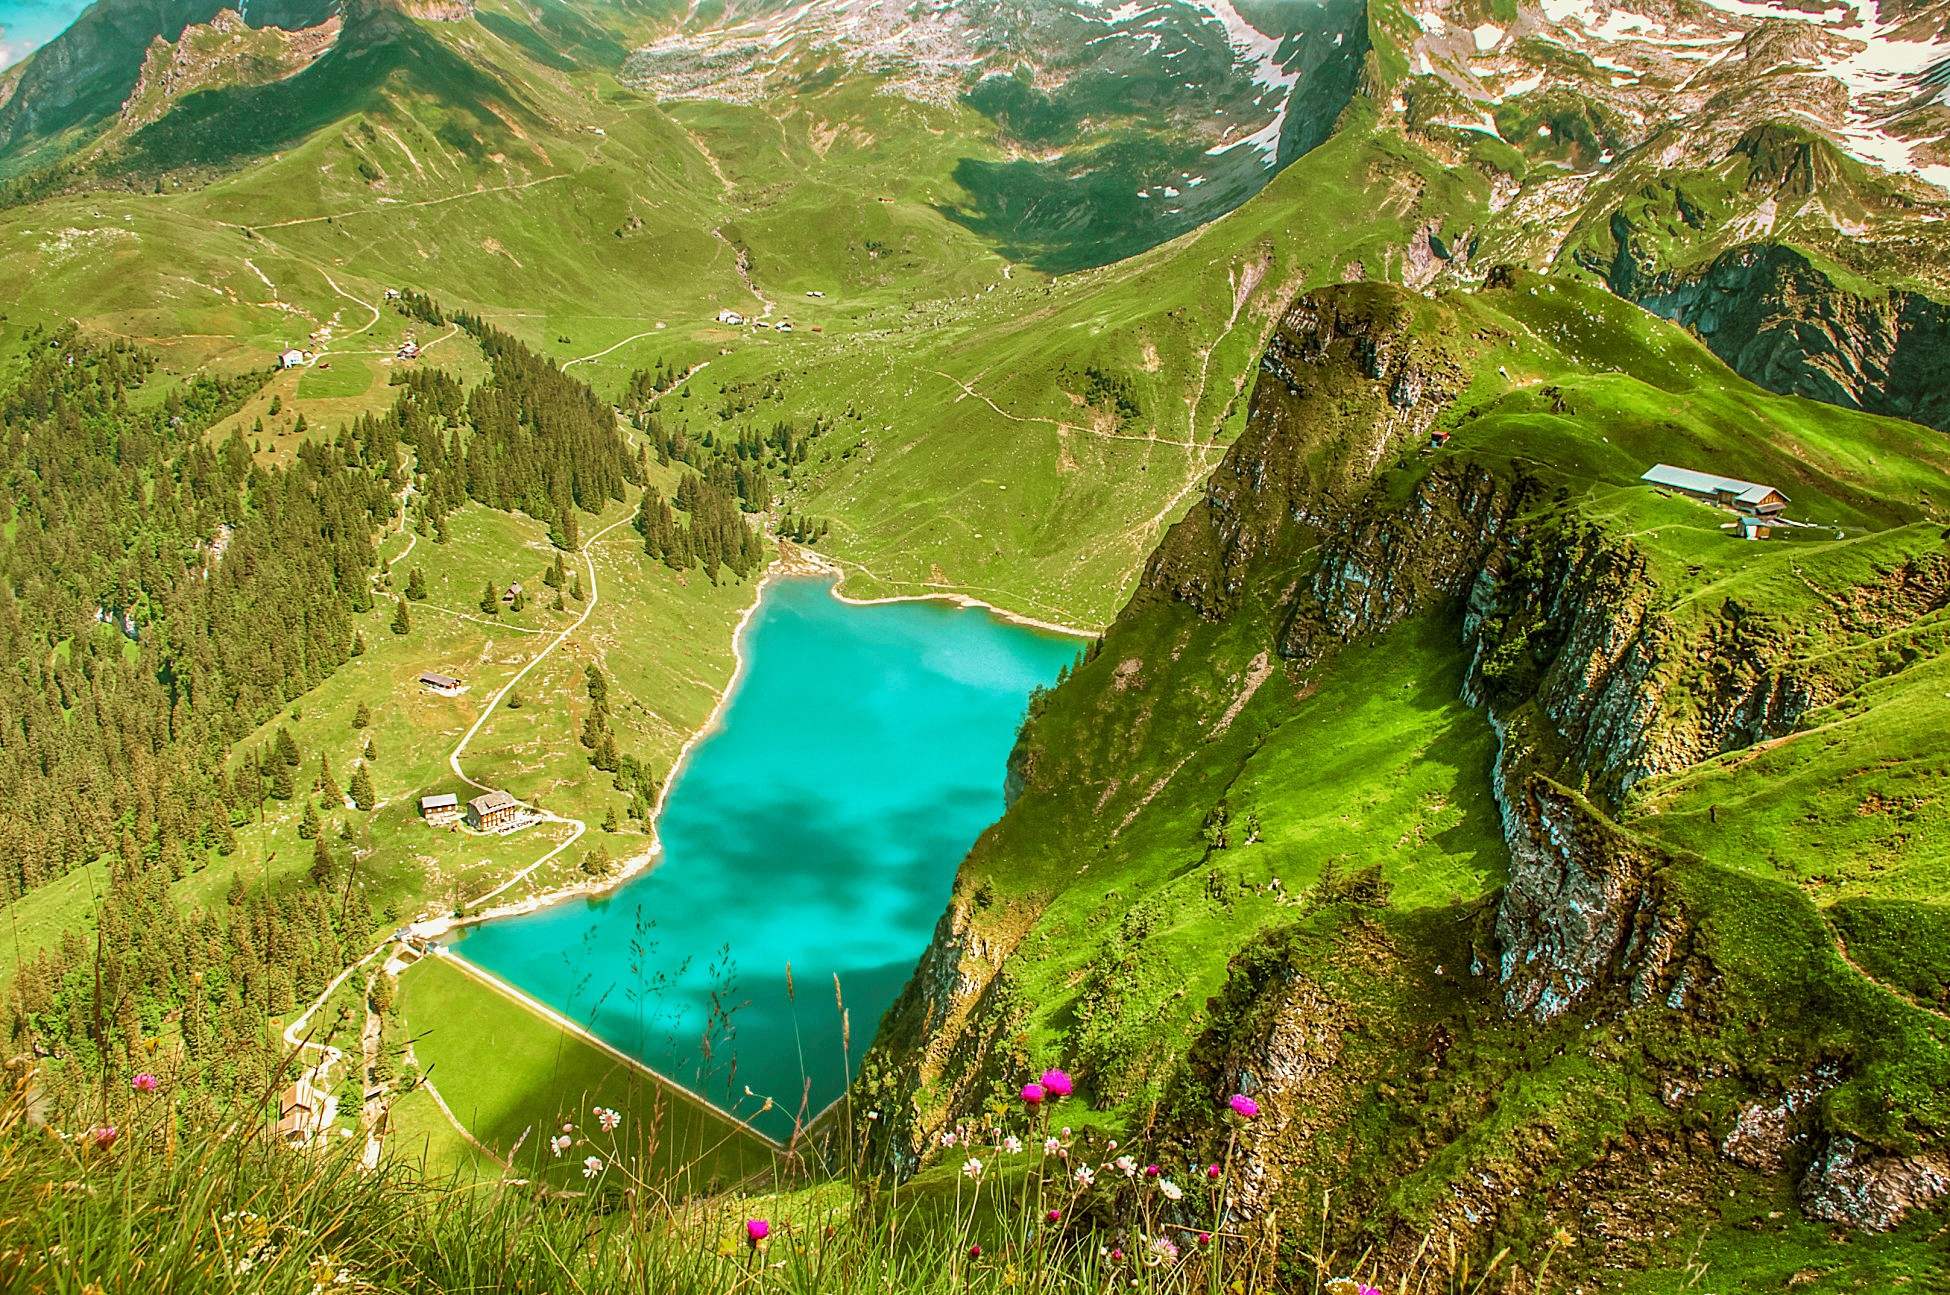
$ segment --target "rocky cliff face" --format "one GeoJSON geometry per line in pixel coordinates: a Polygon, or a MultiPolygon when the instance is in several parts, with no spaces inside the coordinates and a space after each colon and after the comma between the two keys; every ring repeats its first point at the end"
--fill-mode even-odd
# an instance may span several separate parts
{"type": "Polygon", "coordinates": [[[1747,379],[1771,390],[1912,420],[1950,431],[1950,306],[1914,292],[1895,291],[1869,298],[1841,287],[1794,248],[1760,243],[1729,250],[1697,273],[1644,275],[1614,271],[1613,290],[1696,332],[1714,353],[1747,379]]]}
{"type": "MultiPolygon", "coordinates": [[[[88,8],[67,31],[29,57],[0,101],[0,162],[10,153],[71,128],[86,128],[112,118],[135,90],[155,39],[176,43],[187,27],[214,22],[235,0],[102,0],[88,8]]],[[[248,24],[296,31],[332,20],[337,8],[330,0],[262,0],[249,6],[248,24]]]]}
{"type": "MultiPolygon", "coordinates": [[[[1633,540],[1590,521],[1546,467],[1464,453],[1418,463],[1434,421],[1464,385],[1465,362],[1418,327],[1414,300],[1364,284],[1305,295],[1288,312],[1264,357],[1248,428],[1210,479],[1205,496],[1155,553],[1132,607],[1169,600],[1220,623],[1276,605],[1269,653],[1300,683],[1350,645],[1414,618],[1446,617],[1468,657],[1463,696],[1486,712],[1500,737],[1492,789],[1510,859],[1507,882],[1476,916],[1444,916],[1448,928],[1474,921],[1467,947],[1414,974],[1465,982],[1490,1015],[1473,1027],[1558,1039],[1559,1055],[1602,1030],[1697,1038],[1725,1026],[1726,968],[1664,849],[1613,821],[1635,783],[1791,733],[1809,711],[1890,667],[1886,653],[1807,657],[1788,626],[1733,596],[1675,598],[1633,540]]],[[[1359,923],[1289,950],[1264,940],[1240,952],[1227,998],[1208,1004],[1205,1030],[1183,1070],[1190,1114],[1166,1127],[1194,1155],[1209,1155],[1211,1095],[1254,1092],[1267,1115],[1243,1136],[1237,1210],[1263,1224],[1291,1193],[1315,1190],[1321,1140],[1348,1136],[1363,1088],[1399,1056],[1399,1044],[1373,1051],[1372,1033],[1424,1031],[1428,1076],[1442,1073],[1453,1031],[1389,1018],[1372,998],[1353,998],[1324,968],[1345,955],[1350,975],[1417,956],[1386,927],[1359,923]]],[[[1664,1209],[1704,1208],[1756,1139],[1708,1136],[1693,1104],[1703,1085],[1728,1082],[1724,1063],[1688,1060],[1660,1078],[1659,1101],[1699,1125],[1688,1133],[1637,1131],[1568,1172],[1548,1118],[1521,1163],[1478,1164],[1448,1180],[1437,1229],[1466,1239],[1531,1195],[1568,1217],[1600,1200],[1620,1255],[1640,1253],[1664,1209]]],[[[934,1130],[979,1110],[1020,1010],[1009,1002],[1009,956],[1036,920],[1032,913],[986,914],[962,897],[889,1025],[919,1045],[871,1091],[878,1109],[927,1112],[899,1129],[900,1154],[911,1163],[934,1130]]],[[[1887,1227],[1938,1192],[1937,1154],[1840,1143],[1807,1114],[1833,1080],[1810,1077],[1787,1106],[1771,1170],[1799,1183],[1810,1215],[1865,1228],[1887,1227]]],[[[1829,626],[1880,634],[1950,605],[1950,558],[1922,558],[1885,573],[1818,612],[1829,626]]],[[[1410,1146],[1417,1165],[1458,1130],[1429,1128],[1410,1146]]],[[[1123,693],[1146,667],[1134,659],[1107,687],[1123,693]]],[[[1012,761],[1014,787],[1036,783],[1036,769],[1012,761]]]]}

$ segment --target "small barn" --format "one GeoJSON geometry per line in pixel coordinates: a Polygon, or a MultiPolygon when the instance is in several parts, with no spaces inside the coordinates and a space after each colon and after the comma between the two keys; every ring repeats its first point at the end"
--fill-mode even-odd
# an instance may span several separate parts
{"type": "Polygon", "coordinates": [[[424,672],[419,677],[418,681],[426,690],[447,696],[457,696],[465,690],[464,685],[459,679],[434,672],[424,672]]]}
{"type": "Polygon", "coordinates": [[[430,824],[443,825],[458,820],[461,815],[457,795],[453,793],[444,793],[424,796],[420,799],[420,807],[424,820],[430,824]]]}
{"type": "Polygon", "coordinates": [[[1720,476],[1665,464],[1657,464],[1641,476],[1644,482],[1702,501],[1756,516],[1771,516],[1784,511],[1790,501],[1781,491],[1768,485],[1720,476]]]}
{"type": "Polygon", "coordinates": [[[469,826],[481,831],[497,831],[513,825],[520,812],[520,803],[506,791],[492,791],[472,799],[468,805],[467,817],[469,826]]]}
{"type": "Polygon", "coordinates": [[[301,367],[308,363],[310,359],[309,353],[296,348],[288,348],[279,353],[279,364],[281,368],[286,369],[301,367]]]}

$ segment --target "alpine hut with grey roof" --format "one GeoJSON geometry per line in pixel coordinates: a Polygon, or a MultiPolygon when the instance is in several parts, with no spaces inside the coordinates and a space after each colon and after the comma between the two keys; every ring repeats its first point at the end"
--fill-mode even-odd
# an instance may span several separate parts
{"type": "Polygon", "coordinates": [[[515,825],[521,810],[520,803],[509,793],[497,790],[475,797],[468,802],[467,818],[469,826],[481,831],[498,831],[515,825]]]}
{"type": "Polygon", "coordinates": [[[1782,492],[1771,486],[1658,463],[1642,475],[1642,481],[1706,502],[1755,516],[1772,516],[1783,511],[1791,501],[1782,492]]]}

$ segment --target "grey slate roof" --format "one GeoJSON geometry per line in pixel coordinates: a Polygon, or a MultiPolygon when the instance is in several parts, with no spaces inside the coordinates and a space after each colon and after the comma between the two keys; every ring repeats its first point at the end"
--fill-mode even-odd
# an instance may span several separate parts
{"type": "Polygon", "coordinates": [[[1641,479],[1652,484],[1699,494],[1729,493],[1739,502],[1754,504],[1762,503],[1769,495],[1778,494],[1785,500],[1786,496],[1774,487],[1658,463],[1642,475],[1641,479]]]}

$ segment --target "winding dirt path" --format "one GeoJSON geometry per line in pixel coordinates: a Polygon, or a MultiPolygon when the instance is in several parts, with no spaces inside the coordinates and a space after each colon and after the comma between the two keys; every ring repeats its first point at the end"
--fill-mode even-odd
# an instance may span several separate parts
{"type": "MultiPolygon", "coordinates": [[[[499,707],[507,694],[558,647],[583,626],[596,609],[600,599],[596,569],[590,547],[610,531],[633,520],[633,513],[626,511],[624,515],[595,533],[583,544],[585,564],[589,581],[588,600],[581,615],[532,658],[492,696],[450,754],[448,763],[455,774],[464,782],[483,791],[498,790],[469,776],[461,766],[461,757],[468,744],[499,707]]],[[[573,824],[573,834],[531,864],[472,902],[474,906],[485,903],[524,879],[578,841],[588,829],[583,820],[557,815],[549,811],[536,811],[539,821],[573,824]]]]}
{"type": "Polygon", "coordinates": [[[1825,923],[1839,955],[1848,966],[1870,983],[1914,1008],[1950,1022],[1950,1012],[1932,1003],[1917,997],[1907,991],[1880,980],[1865,969],[1852,958],[1844,938],[1831,924],[1825,923]]]}

